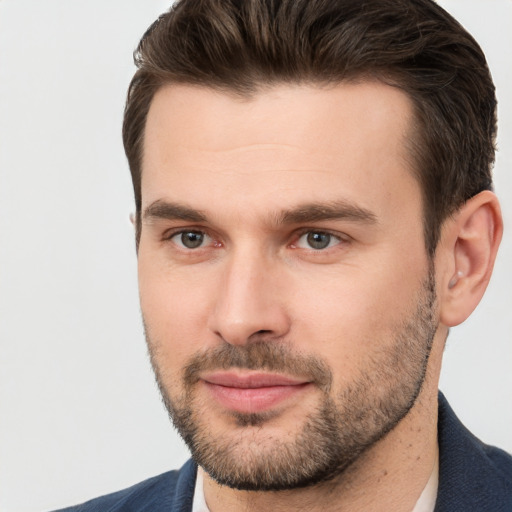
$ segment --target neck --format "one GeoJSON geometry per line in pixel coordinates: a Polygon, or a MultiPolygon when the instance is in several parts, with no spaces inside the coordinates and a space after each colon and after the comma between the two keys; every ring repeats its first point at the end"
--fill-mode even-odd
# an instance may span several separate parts
{"type": "Polygon", "coordinates": [[[257,491],[241,491],[220,485],[203,472],[205,498],[210,512],[259,511],[263,510],[325,512],[342,510],[348,512],[364,510],[368,512],[411,512],[429,480],[438,458],[437,431],[437,392],[441,353],[443,343],[435,343],[425,382],[414,406],[396,427],[367,451],[342,474],[331,481],[309,487],[284,491],[261,492],[257,491]]]}

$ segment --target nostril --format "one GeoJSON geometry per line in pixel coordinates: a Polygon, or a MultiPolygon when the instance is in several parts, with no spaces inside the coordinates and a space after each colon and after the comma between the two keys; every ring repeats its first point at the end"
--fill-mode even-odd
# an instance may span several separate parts
{"type": "Polygon", "coordinates": [[[249,342],[267,341],[276,337],[276,333],[273,331],[269,329],[262,329],[257,331],[256,331],[252,334],[251,334],[247,340],[249,342]]]}

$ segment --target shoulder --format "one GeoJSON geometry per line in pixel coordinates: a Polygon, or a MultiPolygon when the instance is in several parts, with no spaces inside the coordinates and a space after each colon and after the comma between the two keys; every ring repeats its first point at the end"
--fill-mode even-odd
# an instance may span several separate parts
{"type": "Polygon", "coordinates": [[[444,396],[440,394],[439,401],[439,411],[438,432],[440,455],[440,466],[437,511],[464,512],[491,510],[495,512],[512,512],[512,456],[500,449],[483,443],[464,427],[448,404],[444,396]]]}
{"type": "Polygon", "coordinates": [[[126,489],[93,499],[82,504],[60,510],[55,512],[125,512],[135,511],[139,512],[148,511],[153,512],[175,510],[190,510],[192,502],[197,468],[193,461],[189,461],[179,470],[170,471],[143,481],[126,489]]]}

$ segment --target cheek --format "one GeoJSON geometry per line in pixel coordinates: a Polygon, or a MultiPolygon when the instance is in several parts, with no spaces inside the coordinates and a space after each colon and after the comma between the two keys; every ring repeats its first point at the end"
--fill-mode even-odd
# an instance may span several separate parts
{"type": "Polygon", "coordinates": [[[293,307],[295,314],[293,342],[300,345],[303,351],[312,353],[323,359],[331,367],[336,378],[348,382],[374,357],[384,349],[394,345],[397,331],[403,323],[416,309],[418,291],[421,287],[421,281],[404,281],[401,272],[354,272],[351,277],[348,273],[342,276],[338,275],[329,280],[321,280],[317,287],[314,280],[298,294],[293,307]]]}
{"type": "Polygon", "coordinates": [[[204,287],[199,286],[197,282],[189,276],[183,276],[178,272],[170,272],[160,268],[154,258],[147,266],[145,258],[139,256],[139,291],[141,308],[148,337],[160,365],[165,361],[165,368],[181,368],[190,357],[205,344],[205,327],[207,323],[207,294],[204,287]]]}

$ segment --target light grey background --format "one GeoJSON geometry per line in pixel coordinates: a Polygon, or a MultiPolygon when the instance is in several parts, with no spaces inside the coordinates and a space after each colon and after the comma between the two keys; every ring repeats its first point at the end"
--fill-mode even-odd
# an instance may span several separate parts
{"type": "MultiPolygon", "coordinates": [[[[132,208],[131,184],[119,134],[125,91],[133,71],[131,53],[148,24],[169,5],[164,0],[0,0],[0,511],[27,512],[56,508],[121,488],[184,463],[188,453],[170,426],[160,401],[147,361],[138,306],[133,232],[128,218],[132,208]]],[[[471,319],[451,333],[446,354],[441,387],[464,422],[484,440],[512,451],[512,231],[508,228],[488,294],[471,319]]],[[[499,151],[495,174],[497,192],[502,200],[506,226],[512,227],[512,2],[508,0],[447,0],[440,2],[474,34],[486,51],[498,89],[500,125],[499,151]]]]}

